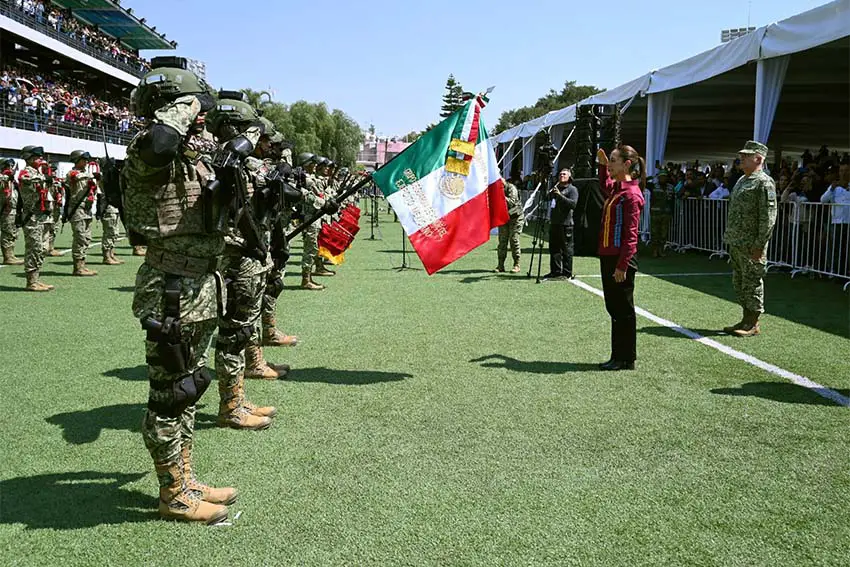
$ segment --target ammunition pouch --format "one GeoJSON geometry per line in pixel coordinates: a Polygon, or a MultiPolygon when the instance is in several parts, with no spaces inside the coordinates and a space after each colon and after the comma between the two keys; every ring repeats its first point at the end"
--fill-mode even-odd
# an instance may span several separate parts
{"type": "Polygon", "coordinates": [[[162,321],[158,321],[149,315],[141,320],[142,328],[147,331],[147,340],[156,343],[157,355],[147,357],[147,364],[155,366],[161,366],[167,373],[180,374],[185,373],[190,366],[194,353],[190,342],[183,339],[181,331],[180,314],[180,277],[172,274],[166,274],[165,279],[164,304],[162,321]]]}
{"type": "Polygon", "coordinates": [[[246,326],[233,328],[225,328],[219,327],[216,349],[227,354],[233,355],[237,354],[246,348],[256,328],[250,324],[246,326]]]}
{"type": "Polygon", "coordinates": [[[152,267],[168,274],[166,278],[174,276],[179,277],[199,278],[205,275],[214,273],[220,269],[221,263],[221,256],[202,258],[193,257],[168,251],[155,247],[149,247],[144,261],[152,267]]]}
{"type": "Polygon", "coordinates": [[[151,389],[169,393],[167,401],[148,400],[148,409],[158,414],[173,418],[178,416],[187,408],[195,404],[202,396],[209,386],[214,376],[212,371],[205,367],[201,367],[191,373],[173,381],[158,382],[150,381],[151,389]]]}

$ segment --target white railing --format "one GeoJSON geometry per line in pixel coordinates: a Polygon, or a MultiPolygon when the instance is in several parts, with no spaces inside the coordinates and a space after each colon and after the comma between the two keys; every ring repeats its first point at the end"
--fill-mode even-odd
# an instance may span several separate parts
{"type": "MultiPolygon", "coordinates": [[[[768,248],[768,268],[790,268],[792,277],[799,273],[810,273],[849,280],[844,288],[850,287],[850,204],[785,202],[778,205],[777,221],[768,248]]],[[[728,247],[723,240],[728,212],[729,200],[694,199],[690,198],[676,201],[670,232],[665,246],[680,252],[695,250],[709,252],[712,256],[725,257],[729,255],[728,247]]]]}

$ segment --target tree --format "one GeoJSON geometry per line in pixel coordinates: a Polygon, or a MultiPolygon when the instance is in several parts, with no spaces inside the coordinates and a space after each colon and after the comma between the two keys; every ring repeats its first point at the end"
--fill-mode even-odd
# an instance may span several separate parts
{"type": "Polygon", "coordinates": [[[463,106],[463,86],[450,74],[447,80],[445,88],[446,92],[442,98],[442,103],[440,115],[442,118],[446,118],[463,106]]]}
{"type": "Polygon", "coordinates": [[[411,131],[403,137],[403,141],[405,142],[412,143],[416,141],[423,133],[424,132],[411,131]]]}
{"type": "Polygon", "coordinates": [[[494,129],[494,133],[500,132],[553,111],[569,106],[605,90],[597,87],[586,85],[576,85],[576,81],[566,81],[560,92],[551,89],[546,95],[538,99],[534,105],[506,111],[502,113],[494,129]]]}

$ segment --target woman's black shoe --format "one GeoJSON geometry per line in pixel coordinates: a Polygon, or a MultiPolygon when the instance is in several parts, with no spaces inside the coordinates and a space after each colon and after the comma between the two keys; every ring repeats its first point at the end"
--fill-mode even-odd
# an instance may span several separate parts
{"type": "Polygon", "coordinates": [[[634,361],[629,362],[621,361],[609,360],[609,361],[600,365],[600,369],[606,371],[633,370],[635,369],[635,365],[634,361]]]}

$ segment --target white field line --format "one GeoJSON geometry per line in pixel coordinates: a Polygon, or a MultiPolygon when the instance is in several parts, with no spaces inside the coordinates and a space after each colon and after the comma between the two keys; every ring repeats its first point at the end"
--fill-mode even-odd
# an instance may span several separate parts
{"type": "MultiPolygon", "coordinates": [[[[713,276],[731,276],[733,272],[696,272],[694,273],[660,273],[656,274],[646,273],[637,273],[635,277],[654,277],[658,278],[673,277],[690,277],[713,276]]],[[[601,274],[590,274],[588,275],[577,275],[576,278],[601,278],[601,274]]]]}
{"type": "MultiPolygon", "coordinates": [[[[72,251],[72,249],[68,249],[60,251],[60,255],[64,256],[72,251]]],[[[100,243],[91,242],[87,248],[87,250],[93,247],[98,245],[100,243]]],[[[116,243],[125,239],[125,237],[119,237],[116,239],[116,243]]]]}
{"type": "MultiPolygon", "coordinates": [[[[658,324],[673,330],[689,338],[721,352],[729,356],[745,362],[773,374],[788,380],[795,384],[808,389],[825,398],[829,399],[842,406],[850,406],[850,399],[835,391],[819,384],[805,377],[786,370],[729,347],[653,314],[636,306],[636,313],[658,324]]],[[[593,287],[586,283],[576,280],[569,280],[575,285],[598,296],[604,297],[603,291],[593,287]]]]}

